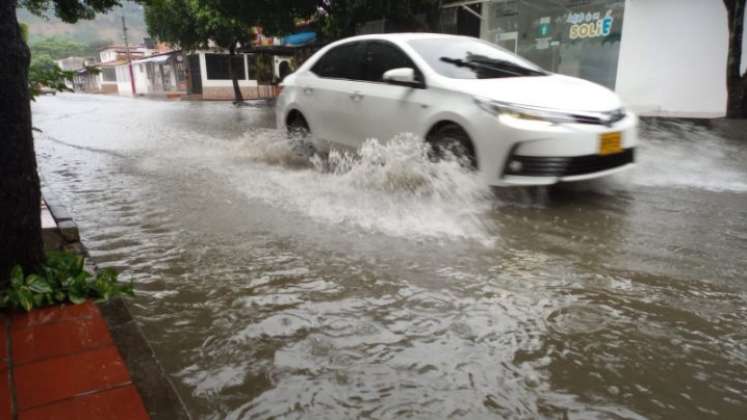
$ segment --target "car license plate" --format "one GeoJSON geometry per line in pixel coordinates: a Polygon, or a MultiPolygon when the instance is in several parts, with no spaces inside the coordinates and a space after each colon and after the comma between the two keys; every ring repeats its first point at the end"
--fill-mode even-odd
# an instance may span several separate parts
{"type": "Polygon", "coordinates": [[[623,151],[622,144],[622,136],[620,132],[612,132],[600,135],[599,150],[599,154],[604,156],[622,152],[623,151]]]}

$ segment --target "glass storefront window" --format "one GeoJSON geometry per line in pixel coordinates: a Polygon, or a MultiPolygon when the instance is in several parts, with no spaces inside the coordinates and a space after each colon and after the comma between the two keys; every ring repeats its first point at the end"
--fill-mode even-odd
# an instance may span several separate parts
{"type": "Polygon", "coordinates": [[[550,71],[586,79],[614,89],[616,79],[625,0],[492,0],[482,4],[481,38],[497,44],[524,57],[550,71]]]}

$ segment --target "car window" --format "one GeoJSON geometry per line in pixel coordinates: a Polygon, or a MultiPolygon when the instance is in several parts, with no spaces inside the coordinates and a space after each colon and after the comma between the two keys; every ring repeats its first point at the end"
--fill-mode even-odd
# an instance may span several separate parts
{"type": "Polygon", "coordinates": [[[399,48],[393,44],[381,41],[370,41],[365,43],[365,53],[363,59],[363,66],[362,70],[363,80],[373,82],[382,82],[384,73],[390,70],[403,67],[412,68],[416,71],[416,78],[422,82],[422,76],[413,61],[399,48]]]}
{"type": "Polygon", "coordinates": [[[550,74],[538,66],[504,49],[485,41],[464,37],[454,38],[435,38],[410,40],[408,42],[433,70],[446,77],[458,79],[488,79],[510,77],[541,76],[550,74]]]}
{"type": "Polygon", "coordinates": [[[361,78],[360,71],[360,53],[361,43],[349,43],[335,47],[330,50],[312,67],[311,71],[320,77],[327,78],[348,79],[355,80],[361,78]]]}

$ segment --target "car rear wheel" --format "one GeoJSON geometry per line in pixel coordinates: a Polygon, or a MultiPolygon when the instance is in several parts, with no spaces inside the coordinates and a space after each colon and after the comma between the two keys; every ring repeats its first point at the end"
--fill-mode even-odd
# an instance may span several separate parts
{"type": "Polygon", "coordinates": [[[465,131],[457,125],[453,124],[448,124],[436,129],[428,136],[427,141],[431,146],[431,158],[437,161],[445,158],[450,155],[456,157],[462,165],[470,169],[477,169],[477,160],[471,140],[465,131]]]}
{"type": "Polygon", "coordinates": [[[298,138],[302,139],[306,138],[310,136],[310,130],[308,124],[305,119],[301,115],[297,115],[290,120],[287,125],[287,129],[289,138],[298,138]]]}
{"type": "Polygon", "coordinates": [[[307,122],[302,116],[297,115],[289,121],[287,125],[287,131],[288,137],[292,150],[301,155],[309,158],[316,154],[316,150],[311,141],[311,132],[307,122]]]}

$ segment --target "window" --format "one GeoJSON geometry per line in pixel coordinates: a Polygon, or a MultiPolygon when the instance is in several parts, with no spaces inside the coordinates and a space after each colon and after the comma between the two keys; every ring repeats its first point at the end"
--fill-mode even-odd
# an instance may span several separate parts
{"type": "Polygon", "coordinates": [[[335,47],[326,53],[314,66],[311,71],[317,75],[324,78],[331,78],[357,80],[361,80],[360,67],[360,43],[349,43],[335,47]]]}
{"type": "Polygon", "coordinates": [[[541,76],[549,74],[538,66],[495,45],[482,40],[467,38],[433,38],[412,40],[408,42],[433,70],[446,77],[458,79],[491,79],[508,77],[541,76]]]}
{"type": "MultiPolygon", "coordinates": [[[[207,77],[210,80],[231,80],[228,65],[230,56],[225,54],[205,54],[207,77]]],[[[233,57],[233,68],[238,80],[245,80],[245,76],[244,55],[238,55],[233,57]]]]}
{"type": "Polygon", "coordinates": [[[101,71],[104,83],[105,82],[115,82],[117,81],[117,77],[116,72],[114,68],[103,68],[101,71]]]}
{"type": "Polygon", "coordinates": [[[363,61],[363,75],[362,80],[373,82],[382,82],[384,73],[390,70],[398,68],[413,68],[416,72],[416,79],[422,80],[422,76],[413,62],[401,49],[390,43],[381,41],[366,42],[366,51],[363,61]]]}
{"type": "Polygon", "coordinates": [[[494,2],[485,4],[486,10],[482,36],[484,40],[507,46],[513,51],[550,71],[586,79],[613,89],[616,82],[626,0],[533,0],[529,2],[525,0],[512,0],[508,2],[494,2]],[[504,38],[509,33],[515,33],[515,40],[509,42],[504,38]]]}

